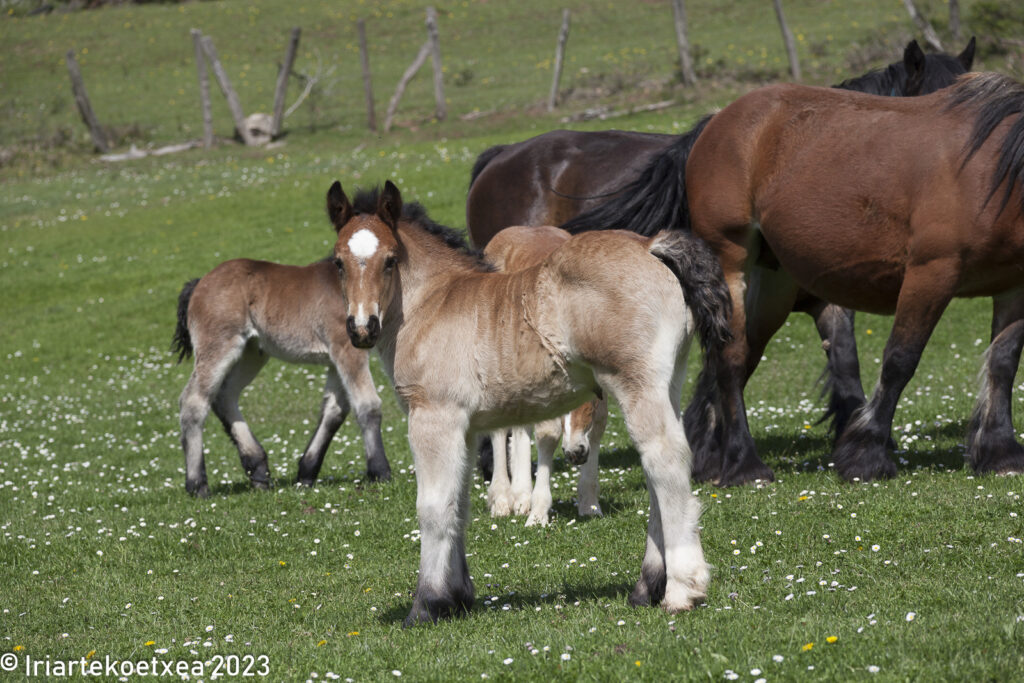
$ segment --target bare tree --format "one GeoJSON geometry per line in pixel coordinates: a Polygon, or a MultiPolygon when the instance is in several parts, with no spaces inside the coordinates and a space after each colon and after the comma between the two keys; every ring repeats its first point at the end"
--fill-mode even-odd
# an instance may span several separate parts
{"type": "Polygon", "coordinates": [[[679,53],[681,72],[683,83],[688,86],[696,84],[697,79],[693,64],[688,38],[688,28],[684,0],[672,0],[673,15],[679,53]]]}
{"type": "Polygon", "coordinates": [[[553,80],[547,106],[548,111],[553,111],[557,105],[560,80],[563,67],[565,49],[569,34],[570,24],[570,9],[563,9],[562,22],[556,45],[556,51],[553,80]]]}
{"type": "Polygon", "coordinates": [[[781,29],[784,42],[788,57],[791,74],[794,80],[799,81],[801,78],[801,73],[795,40],[793,35],[787,24],[783,11],[781,0],[773,0],[774,9],[781,29]]]}
{"type": "Polygon", "coordinates": [[[959,42],[961,38],[961,24],[959,0],[949,0],[949,24],[952,37],[955,41],[959,42]]]}
{"type": "Polygon", "coordinates": [[[941,42],[935,30],[930,23],[918,10],[915,5],[913,0],[903,0],[903,3],[915,24],[923,34],[926,41],[930,45],[937,50],[942,51],[943,47],[941,42]]]}

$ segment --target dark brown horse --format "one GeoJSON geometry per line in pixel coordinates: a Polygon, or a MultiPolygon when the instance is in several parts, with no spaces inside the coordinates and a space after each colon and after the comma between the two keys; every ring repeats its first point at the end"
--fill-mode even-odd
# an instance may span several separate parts
{"type": "MultiPolygon", "coordinates": [[[[513,224],[558,224],[570,231],[622,228],[648,235],[665,228],[686,228],[685,165],[691,148],[710,116],[681,137],[616,131],[592,132],[554,131],[517,144],[492,148],[482,153],[474,166],[467,206],[468,229],[476,245],[483,246],[500,229],[513,224]]],[[[854,411],[865,402],[856,350],[852,313],[801,292],[793,299],[783,283],[777,283],[771,262],[755,271],[756,284],[749,292],[759,298],[748,321],[749,362],[747,376],[754,372],[766,344],[792,310],[805,311],[814,318],[828,361],[825,375],[829,405],[824,419],[831,416],[836,437],[840,436],[854,411]]],[[[902,61],[839,84],[835,87],[888,96],[912,96],[929,93],[951,84],[956,77],[972,67],[975,45],[973,37],[960,55],[924,54],[914,40],[907,45],[902,61]]],[[[724,460],[719,437],[714,436],[715,417],[695,408],[712,403],[712,385],[705,383],[697,387],[701,401],[694,401],[686,414],[686,428],[695,452],[694,479],[714,481],[724,486],[773,477],[772,471],[759,460],[733,462],[724,460]]]]}
{"type": "Polygon", "coordinates": [[[777,277],[820,298],[851,309],[896,315],[883,357],[880,380],[871,399],[856,413],[835,446],[834,465],[843,478],[868,480],[897,472],[886,452],[895,407],[935,325],[952,297],[993,296],[992,343],[987,351],[977,406],[967,432],[968,461],[977,472],[1024,473],[1024,449],[1015,440],[1009,398],[1024,338],[1024,85],[997,74],[963,75],[954,86],[923,98],[895,99],[796,85],[769,86],[742,97],[713,118],[694,145],[687,165],[686,184],[693,231],[718,253],[733,301],[732,340],[716,374],[727,460],[740,462],[758,459],[747,427],[742,392],[750,348],[744,333],[749,302],[745,294],[752,263],[763,259],[779,264],[777,277]]]}

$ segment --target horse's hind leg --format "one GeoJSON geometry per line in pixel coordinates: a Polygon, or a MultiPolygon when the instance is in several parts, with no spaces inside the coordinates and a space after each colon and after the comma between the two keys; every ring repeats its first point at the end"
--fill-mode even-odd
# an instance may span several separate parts
{"type": "Polygon", "coordinates": [[[548,526],[549,516],[552,500],[550,481],[553,461],[553,454],[561,438],[562,430],[561,418],[555,418],[535,424],[534,432],[538,455],[538,464],[535,483],[530,502],[530,514],[524,526],[548,526]]]}
{"type": "Polygon", "coordinates": [[[922,352],[935,326],[952,297],[952,287],[956,280],[955,266],[947,262],[934,261],[926,265],[908,268],[898,298],[893,328],[885,348],[879,381],[870,400],[856,413],[836,445],[833,460],[837,472],[846,480],[869,480],[896,475],[896,468],[885,452],[890,439],[893,418],[900,394],[916,370],[922,352]]]}
{"type": "Polygon", "coordinates": [[[602,512],[599,502],[599,493],[598,466],[600,445],[607,423],[608,413],[606,400],[600,399],[595,402],[589,436],[589,453],[586,462],[581,466],[577,489],[577,506],[578,512],[581,516],[592,515],[601,516],[602,512]]]}
{"type": "Polygon", "coordinates": [[[992,472],[998,474],[1024,474],[1024,448],[1016,441],[1012,419],[1011,392],[1024,344],[1024,293],[1015,293],[994,299],[991,345],[986,352],[977,404],[968,428],[967,449],[970,462],[977,472],[992,472]]]}
{"type": "Polygon", "coordinates": [[[367,468],[367,480],[372,481],[388,481],[391,477],[391,470],[383,445],[381,433],[381,399],[377,393],[369,367],[369,352],[352,347],[347,338],[339,346],[339,351],[332,354],[338,371],[361,431],[365,451],[367,468]]]}
{"type": "MultiPolygon", "coordinates": [[[[658,391],[649,386],[642,392],[614,391],[621,406],[631,436],[638,447],[650,494],[650,512],[645,553],[640,577],[629,599],[630,605],[660,604],[671,613],[690,609],[704,599],[710,575],[700,543],[698,527],[700,504],[691,494],[690,475],[692,456],[678,413],[673,407],[668,386],[658,391]]],[[[613,381],[601,385],[614,388],[613,381]]]]}
{"type": "Polygon", "coordinates": [[[328,369],[318,423],[298,463],[297,482],[306,486],[315,485],[322,463],[331,441],[348,414],[350,407],[341,381],[334,367],[328,369]]]}
{"type": "Polygon", "coordinates": [[[467,438],[468,416],[455,406],[423,406],[410,410],[408,425],[410,446],[413,452],[417,486],[417,508],[419,527],[421,531],[421,560],[416,593],[412,608],[404,623],[407,627],[422,622],[429,622],[468,610],[473,602],[473,586],[466,561],[464,537],[470,509],[469,484],[472,474],[467,438]]]}
{"type": "Polygon", "coordinates": [[[239,337],[234,339],[222,341],[215,345],[197,345],[195,366],[188,382],[179,399],[181,436],[186,468],[186,492],[199,497],[205,497],[209,495],[202,441],[202,429],[212,403],[224,380],[243,352],[245,340],[239,337]]]}
{"type": "Polygon", "coordinates": [[[267,454],[250,429],[241,413],[238,402],[241,393],[254,379],[266,363],[267,357],[260,352],[256,343],[251,341],[245,347],[241,357],[225,378],[213,404],[213,410],[221,422],[227,434],[238,450],[241,463],[253,486],[259,489],[266,489],[270,487],[270,478],[267,454]]]}
{"type": "Polygon", "coordinates": [[[813,318],[827,356],[827,366],[825,372],[826,390],[828,394],[828,407],[822,422],[831,416],[833,432],[836,440],[842,435],[855,411],[865,404],[866,399],[861,381],[854,329],[854,311],[815,299],[806,309],[813,318]]]}

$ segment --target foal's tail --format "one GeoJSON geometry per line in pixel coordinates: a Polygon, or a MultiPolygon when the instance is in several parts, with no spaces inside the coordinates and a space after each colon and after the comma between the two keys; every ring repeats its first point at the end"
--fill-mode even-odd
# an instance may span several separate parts
{"type": "Polygon", "coordinates": [[[703,241],[687,231],[672,230],[659,233],[650,242],[649,251],[666,265],[678,279],[682,288],[685,302],[692,314],[699,339],[705,353],[704,372],[714,372],[718,365],[725,346],[731,339],[730,320],[732,311],[730,294],[717,257],[703,241]]]}
{"type": "Polygon", "coordinates": [[[191,357],[193,348],[188,326],[188,308],[191,297],[199,279],[187,281],[179,294],[177,312],[177,323],[171,346],[172,353],[178,354],[178,363],[182,362],[186,357],[191,357]]]}
{"type": "Polygon", "coordinates": [[[560,227],[573,234],[595,230],[621,229],[650,237],[662,230],[689,230],[690,222],[685,186],[685,167],[692,147],[713,115],[706,115],[689,131],[680,136],[678,140],[654,157],[638,178],[613,193],[616,197],[571,219],[560,227]]]}

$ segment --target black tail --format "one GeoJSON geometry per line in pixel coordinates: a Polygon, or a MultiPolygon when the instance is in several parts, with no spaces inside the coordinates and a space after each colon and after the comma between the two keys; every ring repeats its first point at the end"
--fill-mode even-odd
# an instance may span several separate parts
{"type": "Polygon", "coordinates": [[[507,145],[497,145],[486,150],[478,156],[471,170],[471,177],[469,186],[471,187],[480,174],[489,163],[507,147],[507,145]]]}
{"type": "Polygon", "coordinates": [[[188,326],[188,308],[191,297],[199,279],[187,281],[179,294],[177,312],[177,323],[171,346],[172,353],[178,354],[178,363],[182,362],[186,357],[191,357],[193,348],[188,326]]]}
{"type": "Polygon", "coordinates": [[[648,250],[663,262],[675,274],[681,285],[686,305],[690,309],[700,341],[705,353],[705,371],[716,369],[725,346],[731,340],[730,321],[732,311],[730,294],[718,259],[705,243],[688,231],[666,231],[655,237],[648,250]]]}
{"type": "Polygon", "coordinates": [[[685,186],[685,167],[693,145],[712,116],[708,114],[698,122],[694,128],[680,136],[678,140],[654,158],[637,179],[617,191],[615,198],[577,216],[560,226],[572,234],[594,230],[623,229],[647,236],[651,236],[662,230],[673,229],[689,230],[689,214],[685,186]]]}

